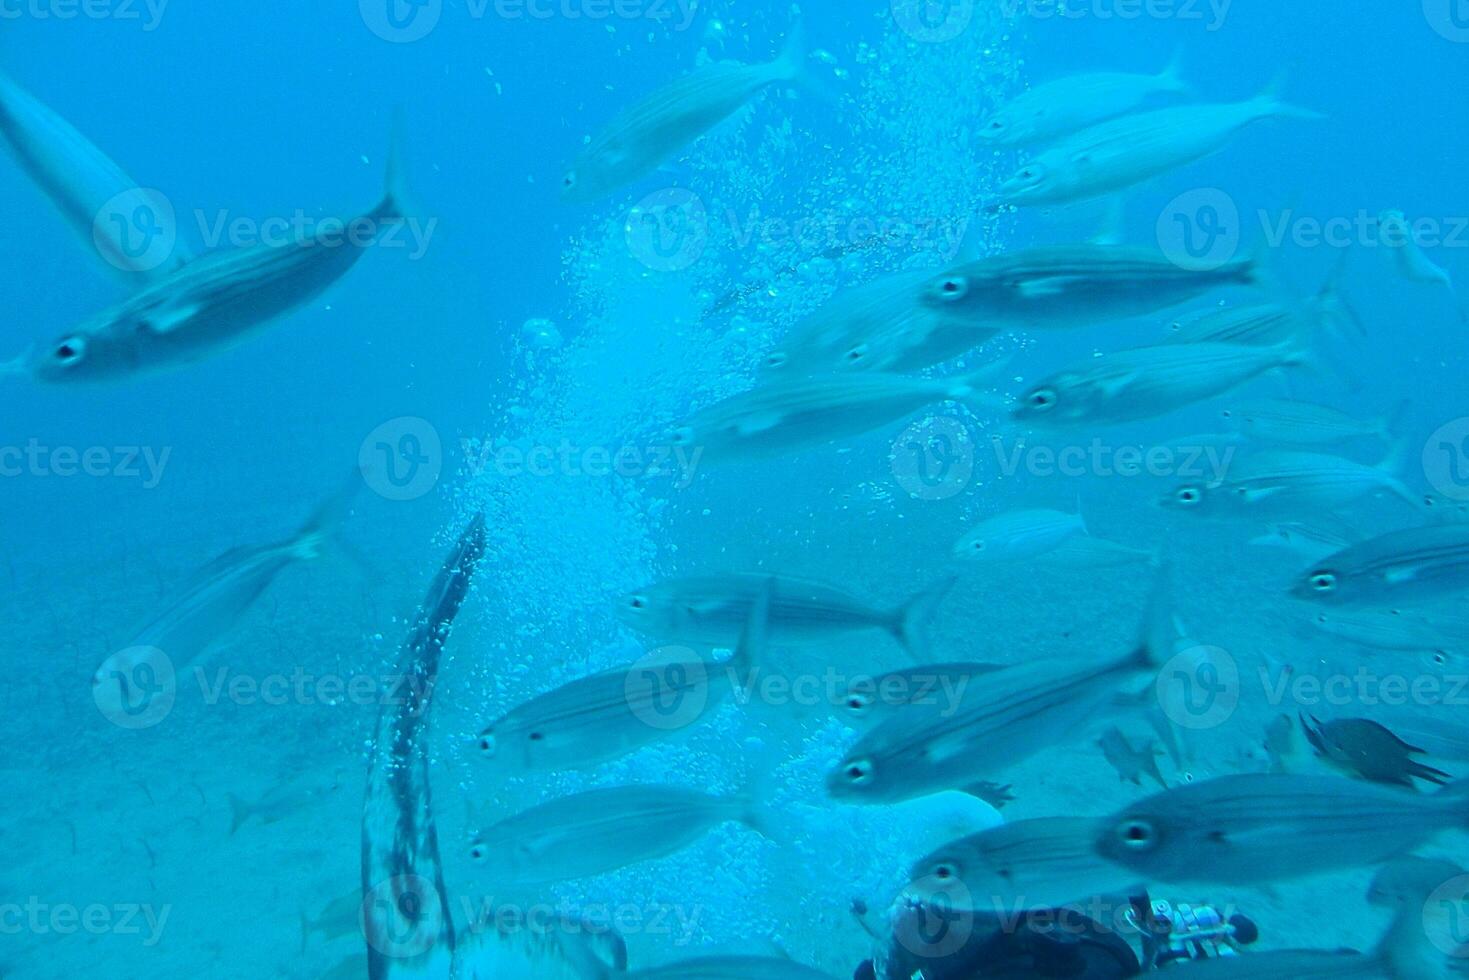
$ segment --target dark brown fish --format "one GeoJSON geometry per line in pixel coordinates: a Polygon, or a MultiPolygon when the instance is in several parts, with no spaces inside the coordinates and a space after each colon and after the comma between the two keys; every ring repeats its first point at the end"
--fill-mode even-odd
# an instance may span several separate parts
{"type": "Polygon", "coordinates": [[[1414,754],[1422,754],[1422,750],[1405,742],[1380,723],[1364,719],[1340,719],[1325,723],[1313,717],[1314,730],[1302,714],[1301,724],[1306,737],[1322,758],[1336,766],[1370,781],[1411,786],[1414,778],[1444,786],[1451,778],[1448,773],[1425,765],[1412,758],[1414,754]]]}
{"type": "Polygon", "coordinates": [[[1159,768],[1158,758],[1164,751],[1155,741],[1150,740],[1141,747],[1136,747],[1120,728],[1112,725],[1099,739],[1097,743],[1106,759],[1117,772],[1120,780],[1142,786],[1142,776],[1148,776],[1155,780],[1161,788],[1167,789],[1168,785],[1159,768]]]}

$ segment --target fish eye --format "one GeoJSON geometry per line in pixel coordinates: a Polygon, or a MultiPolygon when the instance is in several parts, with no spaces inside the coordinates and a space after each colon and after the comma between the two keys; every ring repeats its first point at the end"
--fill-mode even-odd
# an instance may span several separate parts
{"type": "Polygon", "coordinates": [[[940,282],[937,292],[941,298],[951,301],[962,299],[969,292],[969,283],[966,277],[957,276],[944,279],[940,282]]]}
{"type": "Polygon", "coordinates": [[[945,862],[937,865],[933,868],[932,876],[938,880],[945,881],[957,878],[959,875],[958,869],[954,864],[945,862]]]}
{"type": "Polygon", "coordinates": [[[1118,828],[1118,837],[1123,846],[1132,851],[1144,851],[1152,849],[1157,841],[1157,830],[1151,822],[1141,819],[1134,819],[1125,822],[1118,828]]]}
{"type": "Polygon", "coordinates": [[[845,356],[847,363],[856,363],[866,357],[868,349],[866,345],[858,345],[848,350],[845,356]]]}
{"type": "Polygon", "coordinates": [[[1202,492],[1196,487],[1189,486],[1181,488],[1177,491],[1176,498],[1179,503],[1186,505],[1192,505],[1200,502],[1202,498],[1202,492]]]}
{"type": "Polygon", "coordinates": [[[993,132],[997,132],[1005,129],[1005,123],[999,119],[992,119],[988,126],[988,129],[993,132]]]}
{"type": "Polygon", "coordinates": [[[973,550],[977,552],[983,552],[986,547],[986,543],[982,540],[977,540],[972,543],[973,550]]]}
{"type": "Polygon", "coordinates": [[[671,440],[674,445],[682,446],[692,444],[694,436],[692,428],[686,426],[675,429],[671,436],[671,440]]]}
{"type": "Polygon", "coordinates": [[[494,735],[489,732],[481,733],[477,745],[482,753],[489,756],[493,756],[496,751],[496,743],[494,735]]]}
{"type": "Polygon", "coordinates": [[[1032,409],[1038,411],[1047,411],[1054,407],[1057,399],[1055,390],[1048,388],[1043,388],[1034,390],[1027,398],[1027,402],[1032,409]]]}
{"type": "Polygon", "coordinates": [[[545,737],[543,732],[538,731],[533,731],[527,734],[529,741],[536,742],[543,741],[545,737]]]}
{"type": "Polygon", "coordinates": [[[872,704],[872,699],[866,695],[862,694],[852,693],[847,696],[845,703],[848,708],[854,711],[863,711],[872,704]]]}
{"type": "Polygon", "coordinates": [[[642,595],[633,595],[628,601],[629,606],[633,609],[638,610],[642,610],[648,608],[649,604],[648,600],[642,595]]]}
{"type": "Polygon", "coordinates": [[[486,858],[488,853],[487,848],[482,844],[476,843],[470,847],[469,856],[473,862],[481,862],[486,858]]]}
{"type": "Polygon", "coordinates": [[[1311,588],[1318,593],[1329,593],[1335,591],[1337,584],[1337,576],[1330,572],[1319,572],[1311,576],[1310,581],[1311,588]]]}
{"type": "Polygon", "coordinates": [[[574,170],[565,174],[563,180],[563,187],[569,189],[576,186],[577,182],[577,176],[574,170]]]}
{"type": "Polygon", "coordinates": [[[772,368],[776,368],[784,366],[788,360],[788,356],[783,352],[776,352],[768,356],[765,361],[766,366],[772,368]]]}
{"type": "Polygon", "coordinates": [[[1433,663],[1437,666],[1447,666],[1449,657],[1446,651],[1439,650],[1434,652],[1432,656],[1433,663]]]}
{"type": "Polygon", "coordinates": [[[873,769],[871,762],[865,759],[850,763],[844,769],[844,774],[849,783],[856,785],[861,785],[871,780],[873,769]]]}
{"type": "Polygon", "coordinates": [[[86,340],[79,336],[72,336],[61,341],[54,349],[54,358],[63,365],[70,365],[78,362],[86,355],[86,340]]]}

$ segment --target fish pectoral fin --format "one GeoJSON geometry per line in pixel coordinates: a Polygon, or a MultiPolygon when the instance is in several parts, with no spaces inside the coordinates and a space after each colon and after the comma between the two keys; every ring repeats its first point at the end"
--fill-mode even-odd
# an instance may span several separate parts
{"type": "Polygon", "coordinates": [[[1285,488],[1276,484],[1276,486],[1265,486],[1243,487],[1238,491],[1240,499],[1247,504],[1253,504],[1267,499],[1281,492],[1285,488]]]}
{"type": "Polygon", "coordinates": [[[742,420],[736,427],[737,434],[745,436],[752,435],[768,431],[778,426],[781,420],[781,416],[774,412],[750,416],[742,420]]]}
{"type": "Polygon", "coordinates": [[[1389,569],[1384,576],[1385,582],[1390,585],[1397,585],[1414,581],[1418,576],[1418,569],[1411,566],[1402,566],[1389,569]]]}
{"type": "Polygon", "coordinates": [[[1138,372],[1123,372],[1100,380],[1097,385],[1098,390],[1105,396],[1114,397],[1124,391],[1138,379],[1138,372]]]}
{"type": "Polygon", "coordinates": [[[1024,298],[1038,298],[1062,294],[1070,286],[1078,281],[1076,277],[1070,276],[1052,276],[1026,280],[1016,284],[1018,293],[1024,298]]]}
{"type": "Polygon", "coordinates": [[[200,307],[195,304],[185,306],[175,307],[155,311],[140,319],[138,326],[139,332],[166,335],[186,325],[198,314],[200,307]]]}

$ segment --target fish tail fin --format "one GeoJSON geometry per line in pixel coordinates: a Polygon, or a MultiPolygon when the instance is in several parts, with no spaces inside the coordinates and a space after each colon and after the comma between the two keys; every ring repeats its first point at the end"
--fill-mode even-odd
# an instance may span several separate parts
{"type": "Polygon", "coordinates": [[[1251,102],[1259,118],[1288,118],[1312,121],[1324,120],[1329,117],[1322,113],[1286,102],[1282,97],[1288,75],[1288,71],[1283,71],[1251,102]]]}
{"type": "Polygon", "coordinates": [[[300,952],[303,954],[307,951],[309,940],[312,930],[312,925],[309,916],[304,912],[298,912],[301,937],[300,952]]]}
{"type": "Polygon", "coordinates": [[[0,361],[0,376],[23,376],[29,374],[28,366],[34,358],[34,344],[26,348],[19,354],[14,357],[4,361],[0,361]]]}
{"type": "Polygon", "coordinates": [[[1135,655],[1140,668],[1154,670],[1162,666],[1173,656],[1184,631],[1175,614],[1172,593],[1172,566],[1165,560],[1159,568],[1142,619],[1135,655]]]}
{"type": "Polygon", "coordinates": [[[947,395],[950,399],[964,404],[977,414],[987,414],[1004,409],[1004,397],[993,389],[1010,363],[1010,358],[1006,356],[987,363],[976,370],[958,379],[950,388],[947,395]]]}
{"type": "Polygon", "coordinates": [[[239,797],[231,793],[225,793],[226,800],[230,809],[231,822],[230,823],[229,833],[232,837],[242,825],[253,814],[249,805],[239,797]]]}
{"type": "Polygon", "coordinates": [[[375,217],[383,221],[396,221],[407,219],[409,208],[405,163],[406,127],[406,110],[400,105],[393,109],[390,127],[390,137],[388,153],[384,174],[384,187],[383,198],[375,212],[375,217]]]}
{"type": "Polygon", "coordinates": [[[774,80],[794,83],[823,101],[834,105],[840,101],[841,94],[827,78],[818,75],[810,65],[808,41],[804,20],[798,18],[789,29],[779,54],[769,67],[774,80]]]}
{"type": "Polygon", "coordinates": [[[356,471],[338,491],[321,503],[297,532],[293,539],[296,556],[303,561],[318,558],[327,542],[341,543],[335,541],[339,529],[351,512],[352,506],[364,482],[361,474],[356,471]]]}
{"type": "Polygon", "coordinates": [[[937,609],[957,581],[958,576],[950,576],[914,596],[899,608],[891,618],[890,629],[895,638],[914,662],[921,663],[925,659],[928,643],[928,627],[937,609]]]}
{"type": "Polygon", "coordinates": [[[1361,338],[1368,336],[1366,325],[1343,291],[1342,286],[1351,251],[1343,248],[1340,258],[1312,301],[1319,325],[1335,330],[1343,322],[1350,323],[1361,338]]]}
{"type": "Polygon", "coordinates": [[[775,586],[775,578],[766,579],[752,604],[744,627],[730,662],[733,668],[742,672],[756,670],[762,666],[767,650],[771,601],[775,586]]]}
{"type": "Polygon", "coordinates": [[[1078,492],[1076,498],[1076,516],[1080,529],[1080,533],[1086,536],[1091,536],[1091,532],[1087,523],[1080,493],[1078,492]]]}

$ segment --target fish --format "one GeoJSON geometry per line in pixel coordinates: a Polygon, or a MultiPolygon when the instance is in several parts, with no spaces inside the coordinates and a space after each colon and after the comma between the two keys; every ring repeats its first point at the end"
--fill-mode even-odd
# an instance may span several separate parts
{"type": "Polygon", "coordinates": [[[121,197],[141,208],[158,204],[121,167],[58,114],[4,73],[0,73],[0,135],[9,143],[18,163],[51,201],[61,215],[110,273],[122,273],[129,280],[162,278],[184,265],[189,256],[176,245],[166,258],[129,246],[132,229],[104,220],[107,209],[121,197]]]}
{"type": "Polygon", "coordinates": [[[329,783],[283,784],[274,786],[257,800],[249,803],[233,793],[225,793],[231,816],[229,834],[234,835],[244,824],[253,819],[263,826],[271,825],[297,816],[307,811],[329,805],[333,797],[343,786],[336,780],[329,783]]]}
{"type": "Polygon", "coordinates": [[[1161,560],[1157,552],[1146,549],[1136,548],[1100,538],[1088,536],[1071,537],[1039,557],[1036,562],[1042,565],[1068,569],[1098,569],[1113,568],[1143,563],[1155,568],[1160,566],[1161,560]]]}
{"type": "Polygon", "coordinates": [[[1394,472],[1402,465],[1396,450],[1374,466],[1330,454],[1300,450],[1265,450],[1250,455],[1232,464],[1223,480],[1208,484],[1188,482],[1162,497],[1158,503],[1165,508],[1219,518],[1246,518],[1257,515],[1270,516],[1307,515],[1332,511],[1379,492],[1391,493],[1417,509],[1420,498],[1394,472]]]}
{"type": "Polygon", "coordinates": [[[1371,781],[1412,787],[1414,778],[1444,786],[1450,779],[1449,774],[1419,762],[1411,757],[1424,751],[1407,743],[1378,722],[1360,718],[1337,719],[1324,723],[1313,717],[1314,729],[1301,714],[1302,730],[1320,758],[1348,773],[1371,781]]]}
{"type": "Polygon", "coordinates": [[[1446,270],[1432,262],[1423,252],[1402,210],[1384,210],[1379,216],[1378,221],[1384,243],[1393,250],[1399,272],[1406,281],[1436,285],[1447,287],[1451,293],[1455,292],[1452,277],[1446,270]]]}
{"type": "Polygon", "coordinates": [[[593,202],[655,172],[674,155],[750,102],[755,96],[773,83],[806,81],[804,32],[798,25],[788,33],[784,47],[774,62],[754,66],[725,62],[708,64],[661,88],[621,112],[596,135],[591,138],[561,179],[561,200],[571,203],[593,202]]]}
{"type": "Polygon", "coordinates": [[[1297,599],[1339,606],[1372,606],[1405,607],[1469,588],[1469,525],[1445,524],[1391,531],[1348,547],[1323,559],[1298,578],[1290,593],[1297,599]]]}
{"type": "Polygon", "coordinates": [[[490,761],[502,772],[547,771],[588,768],[669,737],[711,717],[742,679],[759,670],[763,659],[772,588],[768,580],[749,607],[744,631],[732,657],[721,663],[710,663],[689,650],[662,651],[667,655],[642,658],[633,665],[581,678],[534,698],[480,730],[477,742],[481,757],[490,761]]]}
{"type": "Polygon", "coordinates": [[[218,646],[281,572],[296,564],[318,559],[332,542],[362,483],[355,476],[347,487],[322,505],[289,539],[265,545],[235,548],[225,552],[194,574],[188,585],[167,605],[137,630],[124,648],[109,655],[93,674],[92,685],[95,702],[110,717],[135,714],[142,703],[151,700],[159,685],[218,646]]]}
{"type": "Polygon", "coordinates": [[[1226,411],[1225,415],[1247,436],[1261,441],[1294,445],[1323,445],[1364,438],[1374,438],[1390,442],[1406,404],[1400,406],[1391,416],[1364,420],[1331,407],[1287,399],[1271,399],[1247,403],[1226,411]]]}
{"type": "Polygon", "coordinates": [[[1163,754],[1163,749],[1155,742],[1150,740],[1140,748],[1136,747],[1122,730],[1114,725],[1106,730],[1097,743],[1107,761],[1117,772],[1120,780],[1141,786],[1143,775],[1149,776],[1165,790],[1168,785],[1158,766],[1158,757],[1163,754]]]}
{"type": "Polygon", "coordinates": [[[944,844],[911,865],[904,891],[919,902],[944,901],[957,911],[1002,918],[1026,911],[1051,909],[1098,896],[1136,894],[1145,883],[1135,875],[1098,856],[1093,845],[1099,830],[1096,818],[1064,816],[1016,820],[944,844]]]}
{"type": "Polygon", "coordinates": [[[953,557],[968,561],[1004,563],[1029,560],[1046,554],[1073,537],[1089,534],[1081,514],[1042,509],[1009,511],[984,520],[960,538],[953,547],[953,557]]]}
{"type": "Polygon", "coordinates": [[[272,241],[208,253],[153,281],[127,299],[85,320],[52,342],[22,358],[23,367],[37,382],[63,384],[116,381],[199,361],[244,341],[252,334],[309,303],[348,273],[379,238],[378,232],[405,219],[402,209],[401,124],[397,124],[387,169],[385,195],[374,209],[338,227],[323,227],[310,237],[284,243],[272,241]],[[370,240],[342,229],[371,229],[370,240]]]}
{"type": "Polygon", "coordinates": [[[842,720],[857,727],[868,727],[889,716],[906,704],[942,702],[955,705],[966,688],[978,678],[1002,669],[999,664],[968,662],[952,662],[921,665],[894,670],[879,675],[854,678],[839,695],[842,720]]]}
{"type": "Polygon", "coordinates": [[[361,930],[362,898],[360,892],[350,891],[332,900],[313,918],[303,911],[300,915],[301,937],[301,953],[305,952],[313,935],[320,934],[323,942],[329,942],[361,930]]]}
{"type": "Polygon", "coordinates": [[[590,790],[544,803],[505,819],[477,834],[467,853],[475,866],[501,884],[540,885],[594,876],[670,855],[695,842],[716,826],[733,820],[766,836],[765,818],[758,803],[745,796],[719,797],[686,788],[663,785],[634,785],[590,790]]]}
{"type": "Polygon", "coordinates": [[[1066,139],[1035,156],[1000,185],[1001,204],[1022,207],[1081,201],[1123,190],[1218,152],[1241,130],[1255,122],[1277,117],[1312,120],[1324,118],[1321,114],[1287,104],[1272,89],[1249,101],[1231,104],[1193,105],[1145,111],[1100,123],[1066,139]]]}
{"type": "Polygon", "coordinates": [[[683,960],[656,967],[632,971],[627,976],[629,980],[835,980],[830,975],[785,958],[750,956],[717,956],[683,960]]]}
{"type": "Polygon", "coordinates": [[[1047,377],[1027,391],[1010,413],[1013,421],[1054,426],[1124,422],[1154,418],[1228,392],[1267,372],[1310,363],[1310,354],[1292,343],[1267,348],[1212,343],[1135,348],[1099,357],[1047,377]]]}
{"type": "MultiPolygon", "coordinates": [[[[877,629],[887,632],[918,662],[928,646],[924,633],[936,610],[956,581],[955,577],[944,578],[891,610],[873,606],[832,585],[793,577],[774,576],[772,585],[768,631],[769,642],[776,645],[820,643],[849,633],[877,629]]],[[[623,623],[640,632],[671,640],[732,649],[750,614],[750,608],[772,577],[761,573],[728,573],[717,575],[666,580],[646,586],[622,598],[616,610],[623,623]]]]}
{"type": "Polygon", "coordinates": [[[1354,538],[1331,530],[1300,522],[1282,522],[1269,524],[1265,533],[1250,540],[1251,545],[1270,547],[1283,547],[1309,559],[1315,559],[1340,550],[1350,544],[1354,538]]]}
{"type": "Polygon", "coordinates": [[[922,370],[980,346],[999,332],[921,303],[922,290],[935,274],[931,268],[888,275],[839,294],[821,310],[801,321],[763,361],[764,368],[777,375],[813,375],[835,372],[869,371],[902,374],[922,370]]]}
{"type": "Polygon", "coordinates": [[[1311,613],[1310,623],[1322,632],[1372,649],[1405,652],[1433,652],[1461,645],[1459,638],[1465,635],[1464,624],[1440,624],[1420,613],[1398,609],[1344,609],[1311,613]]]}
{"type": "Polygon", "coordinates": [[[977,135],[987,142],[1001,146],[1020,146],[1048,141],[1070,135],[1135,108],[1155,96],[1188,94],[1193,88],[1181,78],[1181,58],[1177,56],[1157,75],[1113,72],[1101,72],[1073,75],[1038,85],[1004,104],[981,123],[977,135]]]}
{"type": "Polygon", "coordinates": [[[1118,693],[1126,684],[1154,675],[1180,639],[1167,596],[1168,573],[1160,573],[1148,605],[1139,642],[1129,651],[1104,657],[1032,659],[985,675],[982,683],[969,685],[955,704],[910,704],[861,735],[827,777],[827,794],[835,800],[856,803],[890,803],[949,789],[960,789],[999,774],[1063,740],[1111,709],[1121,710],[1132,705],[1118,693]]]}
{"type": "Polygon", "coordinates": [[[1441,831],[1469,824],[1469,784],[1455,784],[1430,796],[1408,793],[1401,789],[1332,776],[1240,773],[1181,785],[1130,804],[1103,820],[1095,842],[1098,855],[1132,871],[1149,882],[1188,883],[1204,882],[1251,887],[1328,871],[1374,865],[1415,849],[1441,831]]]}
{"type": "Polygon", "coordinates": [[[778,457],[872,432],[899,421],[927,405],[942,401],[957,401],[984,408],[996,399],[988,393],[1005,363],[991,363],[965,377],[938,380],[900,376],[876,372],[783,379],[721,401],[696,413],[669,435],[672,446],[693,448],[701,459],[718,462],[778,457]]]}
{"type": "Polygon", "coordinates": [[[1315,295],[1310,297],[1222,307],[1174,321],[1163,343],[1193,343],[1210,342],[1265,346],[1273,346],[1287,341],[1313,338],[1325,330],[1337,331],[1343,323],[1352,323],[1362,334],[1366,333],[1359,317],[1344,296],[1340,284],[1345,275],[1345,251],[1342,261],[1315,295]]]}
{"type": "Polygon", "coordinates": [[[919,293],[919,301],[951,321],[966,322],[984,329],[1059,329],[1104,323],[1153,313],[1190,300],[1213,289],[1234,285],[1250,286],[1259,283],[1258,260],[1252,256],[1234,259],[1212,269],[1186,269],[1157,249],[1087,242],[1083,244],[1040,247],[962,262],[932,277],[919,293]]]}
{"type": "Polygon", "coordinates": [[[361,827],[361,877],[363,893],[363,928],[367,943],[369,980],[450,976],[454,966],[456,937],[438,844],[437,828],[432,806],[428,728],[441,655],[452,634],[454,621],[470,594],[474,575],[487,550],[486,521],[481,513],[473,517],[443,561],[428,590],[398,657],[397,677],[407,679],[398,696],[382,699],[369,751],[361,827]]]}
{"type": "Polygon", "coordinates": [[[450,980],[604,980],[625,974],[628,960],[626,942],[611,928],[564,915],[544,916],[539,909],[524,910],[504,907],[487,911],[482,921],[472,924],[465,939],[456,947],[450,980]]]}

